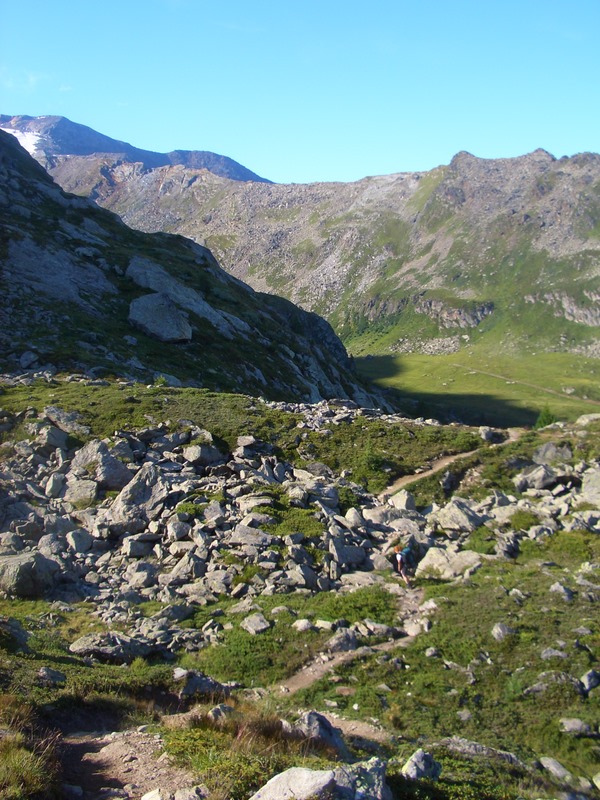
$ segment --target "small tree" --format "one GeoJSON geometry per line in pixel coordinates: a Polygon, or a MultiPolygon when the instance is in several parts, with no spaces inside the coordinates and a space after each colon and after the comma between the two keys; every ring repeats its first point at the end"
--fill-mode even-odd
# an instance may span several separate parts
{"type": "Polygon", "coordinates": [[[548,405],[546,404],[543,408],[538,417],[535,423],[534,428],[539,429],[551,424],[557,421],[556,417],[550,410],[548,405]]]}

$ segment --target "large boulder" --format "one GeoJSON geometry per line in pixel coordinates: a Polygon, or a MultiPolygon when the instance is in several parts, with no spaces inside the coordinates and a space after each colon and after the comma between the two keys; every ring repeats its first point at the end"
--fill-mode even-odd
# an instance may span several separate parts
{"type": "Polygon", "coordinates": [[[514,477],[513,482],[518,491],[522,492],[528,489],[543,489],[553,487],[558,481],[557,473],[550,467],[545,464],[530,466],[514,477]]]}
{"type": "Polygon", "coordinates": [[[434,759],[432,755],[421,749],[412,754],[412,755],[402,768],[402,774],[406,777],[416,780],[425,779],[434,781],[438,779],[442,769],[441,764],[434,759]]]}
{"type": "Polygon", "coordinates": [[[147,657],[152,651],[150,644],[121,633],[101,633],[84,635],[72,643],[69,648],[70,652],[82,656],[93,657],[104,662],[122,664],[129,663],[138,657],[147,657]]]}
{"type": "Polygon", "coordinates": [[[0,556],[0,591],[10,597],[21,598],[40,598],[54,586],[60,568],[57,563],[37,552],[24,552],[12,555],[0,556]]]}
{"type": "Polygon", "coordinates": [[[267,631],[271,626],[270,622],[266,619],[262,613],[258,612],[247,617],[241,622],[240,627],[252,635],[256,635],[267,631]]]}
{"type": "Polygon", "coordinates": [[[581,490],[581,500],[600,508],[600,469],[589,469],[584,473],[581,490]]]}
{"type": "Polygon", "coordinates": [[[109,490],[120,490],[131,481],[133,474],[120,460],[111,454],[106,444],[98,439],[88,443],[76,453],[71,463],[71,472],[87,475],[97,482],[102,488],[109,490]]]}
{"type": "Polygon", "coordinates": [[[371,758],[369,761],[355,764],[346,764],[333,770],[336,783],[336,791],[334,797],[344,800],[393,800],[393,795],[386,783],[386,764],[378,758],[371,758]]]}
{"type": "Polygon", "coordinates": [[[373,758],[366,762],[351,764],[345,764],[333,770],[311,770],[303,768],[292,768],[274,777],[249,799],[252,800],[392,800],[392,794],[385,781],[385,764],[379,758],[373,758]]]}
{"type": "Polygon", "coordinates": [[[344,760],[350,760],[350,754],[347,748],[339,730],[335,728],[325,716],[315,711],[309,711],[304,713],[295,725],[294,730],[312,742],[333,751],[344,760]]]}
{"type": "Polygon", "coordinates": [[[107,520],[112,530],[118,533],[138,533],[145,529],[148,522],[155,519],[160,515],[169,492],[169,487],[156,466],[148,463],[143,465],[129,483],[122,489],[109,510],[107,520]]]}
{"type": "Polygon", "coordinates": [[[230,696],[230,689],[225,685],[205,674],[197,671],[190,671],[180,668],[176,668],[173,674],[173,678],[176,683],[181,683],[182,687],[179,692],[180,698],[198,697],[211,698],[221,698],[230,696]]]}
{"type": "Polygon", "coordinates": [[[314,770],[298,767],[293,767],[273,777],[257,792],[249,800],[331,800],[336,786],[333,770],[314,770]]]}
{"type": "Polygon", "coordinates": [[[419,564],[415,573],[416,577],[426,577],[430,576],[439,578],[443,580],[453,580],[467,574],[471,574],[481,567],[482,562],[481,557],[478,553],[468,550],[457,552],[435,547],[429,549],[419,564]]]}
{"type": "Polygon", "coordinates": [[[164,342],[190,342],[192,337],[192,329],[184,312],[172,301],[168,295],[161,293],[153,293],[134,299],[130,305],[128,321],[135,327],[152,337],[164,342]]]}
{"type": "Polygon", "coordinates": [[[483,524],[484,518],[474,510],[470,501],[455,497],[445,506],[435,513],[435,518],[439,527],[448,532],[464,532],[471,533],[483,524]]]}

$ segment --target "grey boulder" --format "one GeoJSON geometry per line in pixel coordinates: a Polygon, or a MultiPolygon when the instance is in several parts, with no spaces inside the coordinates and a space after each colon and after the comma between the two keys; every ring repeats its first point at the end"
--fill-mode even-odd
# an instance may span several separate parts
{"type": "Polygon", "coordinates": [[[152,337],[164,342],[189,342],[192,337],[192,329],[185,314],[178,307],[165,293],[153,293],[137,298],[130,303],[128,322],[152,337]]]}
{"type": "Polygon", "coordinates": [[[435,780],[439,778],[442,769],[441,764],[434,759],[432,755],[424,751],[423,749],[419,749],[412,755],[402,768],[402,774],[406,777],[416,780],[422,779],[435,780]]]}
{"type": "Polygon", "coordinates": [[[12,555],[0,556],[0,592],[4,592],[7,596],[18,598],[40,598],[54,586],[59,570],[58,564],[37,552],[24,552],[12,555]]]}

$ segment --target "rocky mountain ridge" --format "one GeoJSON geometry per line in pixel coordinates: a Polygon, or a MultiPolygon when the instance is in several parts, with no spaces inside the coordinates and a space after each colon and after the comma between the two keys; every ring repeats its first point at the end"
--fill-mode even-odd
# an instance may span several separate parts
{"type": "Polygon", "coordinates": [[[49,116],[37,117],[0,115],[0,129],[15,136],[25,148],[47,169],[55,168],[64,163],[72,155],[83,157],[101,153],[114,154],[114,164],[136,162],[146,170],[168,165],[179,165],[200,170],[206,170],[216,175],[236,181],[246,181],[269,182],[230,158],[207,151],[174,150],[168,153],[160,153],[139,148],[99,133],[88,127],[59,116],[49,116]]]}
{"type": "Polygon", "coordinates": [[[284,299],[259,294],[221,270],[210,251],[180,237],[142,234],[129,229],[116,217],[84,199],[65,194],[11,136],[0,131],[0,201],[4,217],[1,248],[3,292],[0,307],[0,336],[3,364],[9,368],[46,364],[91,368],[153,380],[159,374],[166,382],[231,389],[282,398],[350,397],[368,406],[379,403],[358,384],[345,349],[326,321],[298,309],[284,299]]]}
{"type": "Polygon", "coordinates": [[[600,271],[600,155],[588,153],[557,159],[543,149],[514,159],[481,159],[463,151],[448,164],[426,172],[369,177],[353,183],[326,183],[282,185],[234,182],[181,165],[148,169],[143,164],[103,155],[74,156],[50,168],[53,176],[67,190],[91,196],[139,230],[177,232],[211,247],[226,269],[260,290],[282,294],[304,307],[327,316],[343,339],[351,341],[371,326],[390,335],[388,347],[394,351],[394,331],[405,348],[409,339],[418,350],[423,340],[444,336],[448,328],[476,330],[486,309],[485,332],[496,330],[496,339],[510,329],[512,346],[525,346],[533,328],[543,348],[594,348],[597,341],[598,302],[594,293],[600,271]],[[541,298],[550,292],[554,298],[550,306],[541,298]]]}

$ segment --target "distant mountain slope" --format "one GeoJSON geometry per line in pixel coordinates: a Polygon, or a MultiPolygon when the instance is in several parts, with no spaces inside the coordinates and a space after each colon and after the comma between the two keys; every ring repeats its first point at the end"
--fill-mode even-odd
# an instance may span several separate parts
{"type": "Polygon", "coordinates": [[[352,183],[275,184],[234,182],[181,164],[148,170],[136,163],[115,162],[112,156],[71,156],[50,169],[55,178],[66,189],[92,197],[139,230],[180,233],[210,247],[225,268],[257,289],[279,294],[326,317],[354,353],[447,353],[482,343],[492,352],[568,351],[600,357],[600,155],[589,153],[557,159],[541,149],[518,158],[487,160],[462,152],[448,164],[427,172],[371,177],[352,183]]]}
{"type": "Polygon", "coordinates": [[[113,154],[115,161],[139,162],[146,170],[168,165],[180,165],[196,169],[205,169],[216,175],[237,181],[269,182],[230,158],[207,151],[196,151],[176,150],[166,154],[140,149],[125,142],[113,139],[85,126],[59,116],[49,116],[37,117],[0,115],[0,128],[16,136],[22,145],[47,168],[54,168],[63,162],[65,156],[91,156],[97,154],[113,154]]]}
{"type": "Polygon", "coordinates": [[[60,368],[91,369],[148,381],[160,373],[189,385],[245,392],[275,398],[316,400],[327,397],[347,397],[366,405],[376,405],[379,399],[369,395],[357,381],[345,349],[325,320],[299,309],[283,298],[260,294],[220,269],[210,251],[181,237],[162,234],[149,235],[128,229],[119,218],[86,199],[65,194],[12,136],[0,131],[0,207],[3,224],[0,230],[0,371],[51,363],[60,368]]]}

